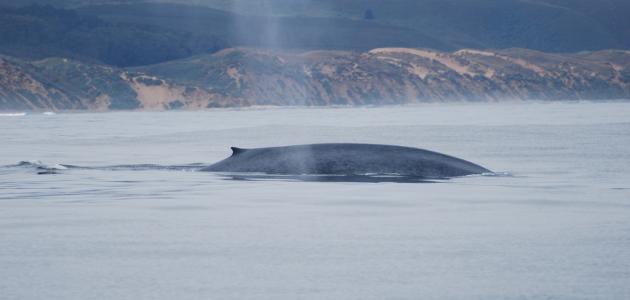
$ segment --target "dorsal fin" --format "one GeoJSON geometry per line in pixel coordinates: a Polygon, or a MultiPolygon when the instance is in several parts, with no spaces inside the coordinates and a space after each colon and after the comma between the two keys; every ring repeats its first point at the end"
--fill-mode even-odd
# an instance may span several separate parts
{"type": "Polygon", "coordinates": [[[248,149],[244,149],[236,147],[231,147],[232,152],[233,151],[232,155],[234,156],[244,152],[248,149]]]}

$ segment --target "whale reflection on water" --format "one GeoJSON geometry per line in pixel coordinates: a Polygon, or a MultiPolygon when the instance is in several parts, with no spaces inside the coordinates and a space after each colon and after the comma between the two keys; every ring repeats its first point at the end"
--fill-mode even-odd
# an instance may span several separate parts
{"type": "Polygon", "coordinates": [[[326,182],[330,183],[334,182],[345,183],[435,183],[439,181],[429,179],[413,176],[387,175],[305,175],[292,175],[241,173],[236,174],[222,173],[216,174],[225,180],[246,181],[279,181],[314,182],[326,182]]]}

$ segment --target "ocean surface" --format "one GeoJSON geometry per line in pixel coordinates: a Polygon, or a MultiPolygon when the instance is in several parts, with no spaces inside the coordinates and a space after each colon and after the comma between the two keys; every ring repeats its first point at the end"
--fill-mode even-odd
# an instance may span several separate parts
{"type": "Polygon", "coordinates": [[[42,114],[0,114],[0,299],[504,299],[630,299],[630,103],[555,102],[549,103],[467,104],[431,104],[414,106],[355,108],[289,108],[226,110],[199,112],[146,112],[42,114]],[[442,152],[475,162],[496,172],[497,176],[472,176],[427,183],[306,182],[289,178],[246,180],[221,174],[198,172],[198,168],[230,156],[230,146],[257,147],[321,142],[359,142],[404,145],[442,152]]]}

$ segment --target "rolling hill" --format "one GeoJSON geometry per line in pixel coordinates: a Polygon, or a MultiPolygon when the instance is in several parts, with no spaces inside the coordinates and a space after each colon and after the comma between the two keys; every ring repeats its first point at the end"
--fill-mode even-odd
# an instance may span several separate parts
{"type": "Polygon", "coordinates": [[[388,1],[372,0],[198,0],[194,2],[179,0],[0,0],[0,110],[39,110],[200,109],[218,107],[262,105],[352,105],[413,103],[431,101],[493,101],[502,99],[537,100],[629,98],[630,1],[622,0],[395,0],[388,1]]]}
{"type": "MultiPolygon", "coordinates": [[[[616,48],[630,49],[630,2],[625,0],[413,0],[255,0],[150,0],[26,0],[17,2],[23,6],[31,3],[46,3],[61,7],[74,8],[131,23],[135,22],[126,11],[133,10],[138,19],[138,23],[156,23],[156,19],[161,19],[165,28],[185,20],[174,20],[164,15],[178,11],[178,15],[192,23],[213,19],[217,15],[199,7],[204,7],[230,14],[263,16],[265,22],[270,18],[282,17],[295,20],[275,20],[280,24],[298,32],[301,19],[308,23],[323,19],[329,22],[356,21],[360,23],[339,23],[332,28],[352,30],[374,36],[384,27],[404,28],[416,34],[440,41],[442,45],[457,48],[502,48],[519,47],[549,52],[570,52],[616,48]],[[368,9],[374,18],[364,20],[368,9]],[[176,6],[160,6],[155,3],[179,4],[176,6]],[[109,8],[99,12],[105,5],[109,8]],[[191,9],[191,4],[197,5],[191,9]]],[[[420,41],[413,45],[403,36],[396,39],[401,45],[377,45],[382,46],[412,46],[430,48],[431,46],[420,41]]],[[[331,49],[325,45],[331,40],[323,40],[318,43],[320,49],[331,49]]],[[[334,33],[331,28],[321,27],[322,35],[334,33]]],[[[0,0],[0,4],[16,5],[16,1],[0,0]]],[[[258,22],[258,26],[250,27],[254,30],[266,24],[258,22]]],[[[365,50],[364,44],[359,44],[358,49],[365,50]]],[[[437,45],[436,49],[448,50],[437,45]]],[[[296,40],[297,47],[303,43],[296,40]]],[[[217,31],[214,25],[210,30],[217,31]]],[[[336,45],[341,43],[335,38],[336,45]]],[[[220,23],[224,27],[228,23],[220,23]]]]}
{"type": "Polygon", "coordinates": [[[190,1],[167,0],[157,1],[114,1],[110,0],[88,1],[12,1],[0,0],[0,31],[0,53],[27,59],[42,59],[48,57],[67,57],[87,62],[108,64],[121,67],[147,65],[241,46],[274,48],[288,50],[329,50],[362,51],[382,47],[426,48],[447,51],[465,48],[480,49],[500,49],[517,47],[547,52],[573,52],[612,49],[630,49],[630,2],[623,0],[588,1],[584,0],[358,0],[333,1],[277,0],[253,1],[198,0],[195,7],[190,1]],[[55,6],[24,6],[32,2],[54,4],[55,6]]]}
{"type": "Polygon", "coordinates": [[[93,63],[100,63],[118,66],[146,65],[190,56],[201,53],[213,52],[226,47],[225,42],[216,36],[208,35],[198,36],[192,33],[143,24],[131,24],[107,22],[95,16],[81,15],[75,10],[58,9],[51,6],[30,6],[20,8],[0,7],[0,53],[27,59],[41,59],[49,57],[66,57],[93,63]]]}
{"type": "Polygon", "coordinates": [[[306,106],[407,104],[425,102],[460,101],[618,99],[630,97],[630,51],[611,50],[573,54],[554,54],[522,49],[483,51],[468,49],[451,52],[440,52],[424,49],[398,48],[378,48],[366,52],[314,51],[299,53],[287,53],[248,49],[226,49],[219,52],[147,66],[124,69],[64,59],[47,59],[31,63],[3,56],[0,60],[0,110],[94,110],[137,109],[159,110],[174,109],[204,109],[218,107],[236,107],[260,105],[302,105],[306,106]]]}

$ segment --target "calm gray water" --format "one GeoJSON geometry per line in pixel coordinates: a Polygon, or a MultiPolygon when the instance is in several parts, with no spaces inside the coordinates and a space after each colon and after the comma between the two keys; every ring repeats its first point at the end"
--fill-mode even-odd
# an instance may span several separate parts
{"type": "Polygon", "coordinates": [[[220,110],[208,112],[128,113],[0,116],[0,224],[0,299],[630,299],[630,103],[533,103],[527,104],[458,104],[373,108],[220,110]],[[240,181],[209,173],[194,172],[194,168],[102,168],[61,170],[57,175],[38,175],[33,165],[15,166],[21,161],[40,161],[44,165],[67,164],[88,167],[151,164],[166,166],[212,163],[230,155],[229,146],[256,147],[320,142],[361,142],[406,145],[439,151],[478,163],[504,175],[467,177],[434,183],[331,183],[272,180],[240,181]]]}

